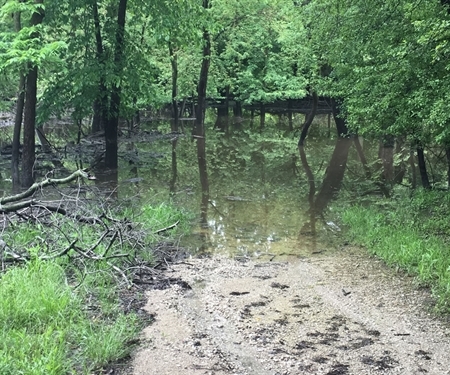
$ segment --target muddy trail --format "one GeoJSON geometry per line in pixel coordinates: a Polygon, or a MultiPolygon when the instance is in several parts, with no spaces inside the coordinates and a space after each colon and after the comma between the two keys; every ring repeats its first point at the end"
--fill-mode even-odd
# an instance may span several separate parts
{"type": "Polygon", "coordinates": [[[192,259],[171,266],[167,274],[172,282],[165,289],[147,291],[146,311],[154,316],[154,322],[144,330],[142,344],[135,354],[130,369],[125,372],[131,375],[218,375],[371,374],[450,374],[450,326],[431,313],[432,301],[428,291],[415,289],[413,279],[395,272],[360,250],[347,246],[335,253],[285,262],[274,259],[270,261],[236,260],[220,257],[192,259]]]}

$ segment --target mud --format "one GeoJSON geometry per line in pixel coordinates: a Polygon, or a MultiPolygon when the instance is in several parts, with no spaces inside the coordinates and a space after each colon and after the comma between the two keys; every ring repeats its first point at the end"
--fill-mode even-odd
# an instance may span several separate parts
{"type": "Polygon", "coordinates": [[[413,279],[388,269],[379,261],[354,248],[345,247],[335,254],[284,262],[238,261],[221,257],[206,259],[190,259],[174,265],[168,271],[169,280],[163,287],[147,292],[146,311],[154,317],[154,322],[143,331],[143,344],[135,354],[128,375],[204,375],[208,374],[227,375],[362,374],[450,374],[450,330],[448,324],[431,312],[432,299],[427,291],[415,288],[413,279]]]}

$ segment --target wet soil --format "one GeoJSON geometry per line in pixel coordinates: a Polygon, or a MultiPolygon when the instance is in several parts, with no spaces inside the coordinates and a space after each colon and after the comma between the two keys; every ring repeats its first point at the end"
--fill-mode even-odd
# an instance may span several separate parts
{"type": "Polygon", "coordinates": [[[147,291],[147,303],[144,309],[155,319],[143,332],[142,344],[132,359],[132,368],[124,372],[131,375],[173,375],[234,374],[238,375],[351,374],[450,374],[450,326],[431,312],[432,302],[428,291],[415,288],[413,279],[388,269],[381,262],[369,257],[359,249],[345,247],[336,253],[286,262],[275,259],[269,262],[235,260],[222,257],[183,260],[166,270],[169,281],[157,289],[147,291]]]}

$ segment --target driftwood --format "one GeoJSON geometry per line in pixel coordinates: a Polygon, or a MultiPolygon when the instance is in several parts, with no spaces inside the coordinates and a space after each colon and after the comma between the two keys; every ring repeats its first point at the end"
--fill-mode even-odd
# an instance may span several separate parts
{"type": "MultiPolygon", "coordinates": [[[[64,184],[75,180],[80,177],[90,179],[95,179],[88,174],[86,170],[77,170],[69,176],[65,178],[59,179],[47,178],[43,181],[34,183],[30,188],[23,192],[12,196],[7,196],[0,199],[0,211],[2,213],[3,205],[12,202],[16,202],[29,197],[33,195],[37,191],[47,186],[51,185],[64,184]]],[[[4,212],[10,212],[9,210],[4,212]]]]}
{"type": "Polygon", "coordinates": [[[30,188],[23,192],[15,195],[4,197],[0,199],[0,213],[10,213],[19,211],[26,208],[36,207],[55,213],[70,217],[81,223],[92,224],[101,223],[101,218],[97,217],[90,217],[70,212],[59,204],[56,206],[50,203],[32,199],[25,200],[23,199],[28,198],[38,191],[50,185],[59,185],[69,183],[79,178],[96,179],[85,170],[78,170],[67,177],[59,179],[47,178],[43,181],[34,183],[30,188]]]}

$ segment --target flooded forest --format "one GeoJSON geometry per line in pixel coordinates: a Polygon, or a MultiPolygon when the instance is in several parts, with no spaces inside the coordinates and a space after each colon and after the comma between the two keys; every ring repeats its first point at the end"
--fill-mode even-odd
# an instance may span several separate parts
{"type": "MultiPolygon", "coordinates": [[[[443,334],[439,346],[400,348],[382,354],[384,330],[398,331],[395,308],[415,321],[423,315],[397,303],[398,296],[388,296],[390,324],[377,326],[378,311],[360,312],[379,292],[379,285],[396,285],[429,313],[446,321],[450,310],[450,195],[450,73],[450,2],[443,0],[340,1],[336,0],[185,0],[181,1],[97,0],[4,0],[0,4],[0,320],[0,373],[45,374],[90,373],[150,374],[152,365],[162,374],[226,374],[357,374],[370,373],[370,367],[402,374],[442,371],[442,361],[416,362],[448,346],[447,327],[424,323],[430,333],[436,328],[443,334]],[[186,324],[199,335],[192,339],[196,347],[178,367],[165,367],[176,354],[168,351],[164,333],[158,342],[158,330],[186,324]],[[300,342],[287,331],[302,331],[296,319],[320,300],[330,311],[300,342]],[[228,301],[229,312],[218,301],[221,319],[209,320],[209,305],[224,294],[249,297],[248,305],[228,301]],[[140,357],[138,338],[144,326],[156,344],[154,364],[140,357]],[[347,310],[335,310],[342,301],[336,299],[355,295],[369,292],[371,300],[352,301],[347,310]],[[203,341],[227,313],[236,319],[213,338],[203,341]],[[171,298],[180,313],[165,325],[156,317],[173,315],[164,298],[171,298]],[[368,334],[357,346],[339,327],[368,334]],[[287,297],[282,306],[268,308],[278,290],[287,297]],[[357,280],[370,280],[393,270],[387,281],[355,284],[357,280]],[[266,288],[267,301],[251,300],[253,291],[266,288]],[[284,352],[287,358],[279,370],[271,354],[284,352]],[[266,347],[258,339],[281,335],[286,337],[266,347]],[[295,295],[293,287],[306,286],[316,294],[295,295]],[[304,297],[310,301],[294,305],[303,313],[293,312],[286,305],[304,297]],[[334,293],[318,290],[321,281],[334,291],[333,280],[340,285],[334,293]],[[331,330],[349,342],[339,347],[330,334],[331,330]],[[198,314],[199,320],[179,319],[182,312],[198,314]],[[194,295],[195,303],[178,295],[178,289],[194,295]],[[254,319],[266,327],[236,323],[254,319]],[[317,350],[301,362],[293,357],[317,350]],[[379,358],[361,348],[372,345],[379,358]],[[416,359],[408,358],[403,350],[414,350],[416,359]],[[120,367],[124,357],[134,370],[120,367]],[[244,357],[236,343],[246,342],[244,357]],[[199,346],[210,349],[210,354],[198,353],[199,346]],[[238,281],[248,278],[251,291],[238,281]],[[325,335],[327,342],[310,340],[325,335]],[[37,356],[43,365],[29,363],[37,356]],[[258,319],[255,307],[264,307],[258,319]],[[243,338],[258,337],[254,344],[243,338]],[[215,363],[217,352],[226,353],[215,363]],[[152,311],[152,300],[161,312],[152,311]],[[198,358],[209,358],[200,367],[198,358]],[[51,334],[60,339],[50,344],[51,334]]],[[[311,324],[313,314],[305,313],[304,320],[311,324]]]]}

